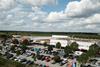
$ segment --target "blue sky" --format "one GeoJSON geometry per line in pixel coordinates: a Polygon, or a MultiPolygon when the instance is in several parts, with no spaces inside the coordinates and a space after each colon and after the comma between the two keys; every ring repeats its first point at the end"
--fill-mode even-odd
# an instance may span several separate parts
{"type": "Polygon", "coordinates": [[[72,1],[81,1],[79,0],[58,0],[57,2],[58,4],[53,6],[49,5],[46,5],[42,6],[42,10],[47,12],[56,11],[58,12],[65,9],[67,4],[72,1]]]}
{"type": "Polygon", "coordinates": [[[99,21],[100,13],[100,0],[0,0],[0,30],[9,30],[26,31],[41,31],[64,32],[100,32],[100,19],[99,21]]]}
{"type": "Polygon", "coordinates": [[[42,6],[42,10],[45,11],[49,12],[54,11],[60,11],[65,9],[66,5],[67,3],[68,5],[69,0],[58,0],[58,4],[54,6],[48,5],[46,5],[42,6]]]}

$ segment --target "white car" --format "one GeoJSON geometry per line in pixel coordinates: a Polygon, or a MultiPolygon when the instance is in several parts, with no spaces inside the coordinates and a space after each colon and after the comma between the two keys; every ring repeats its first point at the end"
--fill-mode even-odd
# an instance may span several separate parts
{"type": "Polygon", "coordinates": [[[79,51],[75,51],[75,53],[73,53],[77,56],[79,56],[84,52],[79,51]]]}
{"type": "Polygon", "coordinates": [[[13,60],[18,61],[20,61],[20,59],[21,58],[17,57],[13,60]]]}

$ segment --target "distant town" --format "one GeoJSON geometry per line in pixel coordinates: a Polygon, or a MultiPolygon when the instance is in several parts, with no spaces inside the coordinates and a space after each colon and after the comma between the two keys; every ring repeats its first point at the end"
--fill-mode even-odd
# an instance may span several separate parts
{"type": "Polygon", "coordinates": [[[100,67],[100,35],[97,33],[71,33],[53,32],[16,32],[11,31],[7,32],[8,31],[3,31],[1,32],[0,33],[0,67],[100,67]]]}

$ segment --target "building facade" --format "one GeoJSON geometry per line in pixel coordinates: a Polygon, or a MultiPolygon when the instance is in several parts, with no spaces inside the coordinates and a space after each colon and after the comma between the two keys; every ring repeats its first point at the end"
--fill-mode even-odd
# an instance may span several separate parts
{"type": "Polygon", "coordinates": [[[51,39],[50,40],[50,45],[55,45],[55,47],[58,42],[60,43],[62,47],[66,47],[64,46],[68,45],[68,40],[67,39],[71,38],[69,36],[59,35],[52,35],[51,39]]]}
{"type": "Polygon", "coordinates": [[[75,42],[79,45],[78,48],[78,49],[83,50],[81,49],[85,50],[89,50],[89,48],[92,44],[97,43],[93,41],[89,41],[85,40],[86,41],[82,40],[78,40],[72,39],[72,38],[68,36],[58,35],[52,35],[51,39],[50,40],[50,45],[55,45],[55,47],[57,43],[60,42],[62,47],[64,47],[71,44],[71,43],[75,42]]]}

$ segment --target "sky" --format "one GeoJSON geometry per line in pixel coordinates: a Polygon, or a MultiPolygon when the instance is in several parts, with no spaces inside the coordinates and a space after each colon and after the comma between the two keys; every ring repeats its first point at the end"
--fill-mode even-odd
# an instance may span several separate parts
{"type": "Polygon", "coordinates": [[[100,32],[100,0],[0,0],[0,30],[5,30],[22,31],[35,31],[52,32],[100,32]]]}

